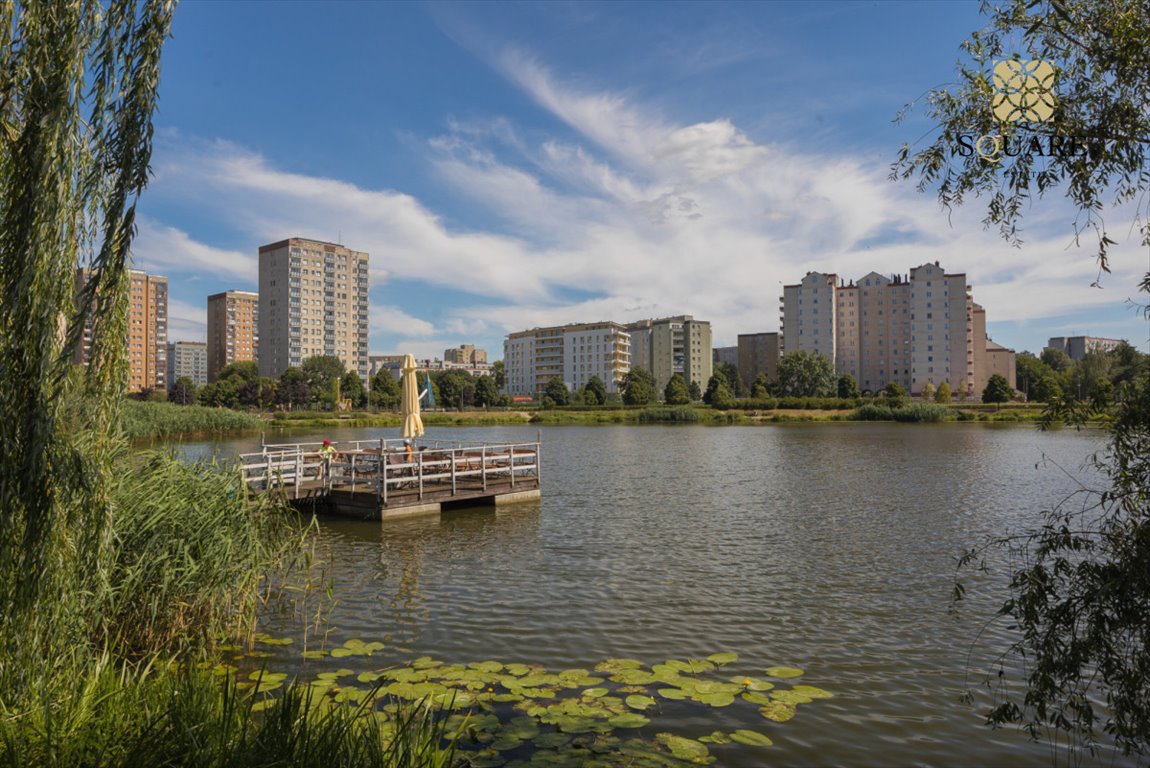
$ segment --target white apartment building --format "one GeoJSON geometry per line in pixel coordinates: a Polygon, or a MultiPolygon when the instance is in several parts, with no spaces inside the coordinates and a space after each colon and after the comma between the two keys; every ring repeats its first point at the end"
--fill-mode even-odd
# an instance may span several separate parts
{"type": "Polygon", "coordinates": [[[504,392],[513,396],[533,396],[543,391],[553,377],[560,376],[569,390],[582,388],[594,375],[603,381],[609,393],[619,392],[622,379],[631,368],[631,340],[623,324],[606,322],[540,328],[509,334],[504,343],[504,392]]]}
{"type": "Polygon", "coordinates": [[[262,376],[278,377],[289,367],[298,367],[310,356],[328,355],[340,358],[347,368],[366,378],[369,373],[368,348],[368,254],[351,250],[341,245],[302,238],[291,238],[259,247],[259,371],[262,376]]]}
{"type": "Polygon", "coordinates": [[[206,342],[177,341],[168,343],[168,353],[167,357],[169,390],[176,380],[182,377],[186,377],[192,381],[195,386],[199,387],[208,383],[208,351],[206,342]]]}
{"type": "Polygon", "coordinates": [[[835,286],[838,275],[808,272],[799,284],[784,287],[781,324],[784,331],[780,346],[780,354],[802,350],[835,360],[837,347],[835,301],[835,286]]]}

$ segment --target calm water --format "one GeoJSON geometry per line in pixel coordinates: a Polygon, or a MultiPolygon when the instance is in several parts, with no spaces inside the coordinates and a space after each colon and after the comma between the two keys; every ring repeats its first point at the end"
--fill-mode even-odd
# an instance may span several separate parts
{"type": "MultiPolygon", "coordinates": [[[[736,746],[712,749],[723,765],[793,764],[864,765],[1051,764],[1050,750],[1013,731],[991,731],[958,697],[977,682],[987,650],[971,644],[989,609],[1000,602],[1001,575],[971,583],[973,599],[956,614],[949,613],[956,555],[985,536],[1031,525],[1038,510],[1064,497],[1075,485],[1063,470],[1087,479],[1082,461],[1102,444],[1097,433],[1065,431],[1043,435],[1028,427],[829,424],[751,428],[653,427],[574,427],[543,429],[543,500],[494,510],[465,510],[403,523],[325,523],[337,605],[329,611],[330,641],[382,640],[388,648],[374,656],[302,663],[297,642],[268,665],[308,675],[342,666],[365,671],[428,654],[452,664],[482,660],[540,663],[556,671],[623,655],[649,664],[730,650],[740,655],[730,672],[757,676],[770,665],[794,665],[807,671],[801,682],[831,690],[836,697],[800,706],[795,720],[770,724],[749,704],[720,709],[668,702],[656,723],[691,737],[748,727],[771,735],[776,745],[766,751],[736,746]]],[[[536,428],[434,429],[428,436],[468,440],[535,439],[536,428]]],[[[255,441],[184,445],[189,454],[248,451],[255,441]]],[[[272,615],[268,631],[303,638],[297,618],[272,615]]],[[[293,435],[292,439],[379,437],[382,429],[293,435]]],[[[984,637],[1002,641],[1005,630],[993,628],[984,637]]]]}

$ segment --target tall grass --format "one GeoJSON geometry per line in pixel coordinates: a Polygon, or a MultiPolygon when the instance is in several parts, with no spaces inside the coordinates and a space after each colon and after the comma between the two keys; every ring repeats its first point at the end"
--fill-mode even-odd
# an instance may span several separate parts
{"type": "Polygon", "coordinates": [[[173,403],[128,400],[123,403],[122,426],[125,433],[129,438],[162,438],[180,434],[213,433],[257,429],[264,425],[263,421],[255,415],[222,408],[213,408],[191,405],[178,405],[173,403]]]}

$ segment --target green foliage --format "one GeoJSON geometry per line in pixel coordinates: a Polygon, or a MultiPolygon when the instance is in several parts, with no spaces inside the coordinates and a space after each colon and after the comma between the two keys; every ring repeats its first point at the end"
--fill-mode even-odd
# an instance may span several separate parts
{"type": "Polygon", "coordinates": [[[589,379],[584,388],[584,403],[588,405],[603,405],[607,403],[607,389],[605,383],[597,376],[592,375],[589,379]]]}
{"type": "Polygon", "coordinates": [[[433,374],[432,379],[436,386],[436,402],[440,407],[457,409],[472,406],[474,402],[476,384],[473,378],[467,372],[457,369],[447,369],[433,374]]]}
{"type": "Polygon", "coordinates": [[[1063,383],[1063,393],[1066,398],[1074,400],[1081,400],[1090,399],[1095,396],[1095,391],[1103,381],[1108,383],[1113,361],[1109,354],[1096,350],[1090,350],[1066,372],[1066,376],[1063,383]]]}
{"type": "Polygon", "coordinates": [[[311,389],[306,376],[300,369],[289,367],[282,374],[279,381],[277,391],[277,403],[289,409],[307,407],[311,402],[311,389]]]}
{"type": "Polygon", "coordinates": [[[481,407],[489,407],[498,405],[500,396],[493,376],[485,375],[477,379],[475,383],[475,405],[481,407]]]}
{"type": "Polygon", "coordinates": [[[837,396],[840,398],[857,398],[862,396],[856,380],[850,373],[844,373],[837,379],[837,396]]]}
{"type": "Polygon", "coordinates": [[[645,368],[632,368],[625,376],[623,380],[623,402],[628,405],[646,405],[654,400],[655,383],[652,375],[645,368]]]}
{"type": "Polygon", "coordinates": [[[400,383],[391,373],[389,369],[380,369],[371,379],[370,405],[377,408],[391,409],[399,406],[401,398],[401,388],[400,383]]]}
{"type": "Polygon", "coordinates": [[[196,401],[196,387],[191,378],[184,376],[176,379],[171,388],[168,399],[172,403],[180,405],[190,405],[196,401]]]}
{"type": "MultiPolygon", "coordinates": [[[[1061,394],[1061,388],[1058,377],[1054,370],[1042,360],[1027,352],[1016,355],[1016,379],[1018,389],[1026,395],[1028,401],[1039,402],[1047,402],[1061,394]]],[[[1047,352],[1056,352],[1066,358],[1060,350],[1048,348],[1047,352]]],[[[1070,362],[1067,356],[1066,361],[1068,367],[1070,362]]]]}
{"type": "Polygon", "coordinates": [[[692,402],[699,402],[702,398],[702,391],[697,381],[692,379],[689,384],[688,390],[690,398],[692,402]]]}
{"type": "Polygon", "coordinates": [[[924,385],[921,392],[921,395],[924,400],[932,400],[937,390],[932,382],[929,379],[924,385]]]}
{"type": "Polygon", "coordinates": [[[550,379],[547,384],[544,391],[546,397],[550,398],[553,403],[560,406],[568,404],[569,400],[569,392],[561,377],[555,376],[550,379]]]}
{"type": "Polygon", "coordinates": [[[1042,352],[1039,360],[1055,373],[1061,373],[1069,369],[1073,366],[1073,361],[1066,352],[1060,349],[1052,347],[1046,347],[1042,352]]]}
{"type": "Polygon", "coordinates": [[[719,363],[714,366],[713,374],[718,376],[722,379],[733,396],[737,396],[741,397],[750,394],[748,393],[739,373],[737,366],[731,363],[719,363]]]}
{"type": "Polygon", "coordinates": [[[715,408],[722,409],[730,408],[734,405],[735,401],[734,395],[728,385],[725,377],[720,374],[715,374],[709,379],[707,388],[703,396],[703,402],[715,408]]]}
{"type": "Polygon", "coordinates": [[[239,383],[254,381],[259,378],[258,365],[255,361],[236,361],[226,366],[220,370],[217,376],[217,381],[227,379],[237,379],[239,383]]]}
{"type": "Polygon", "coordinates": [[[866,421],[936,422],[956,419],[957,415],[948,407],[932,403],[914,403],[898,406],[892,406],[878,402],[866,404],[858,408],[851,417],[853,420],[866,421]]]}
{"type": "Polygon", "coordinates": [[[494,379],[496,387],[501,392],[505,386],[505,362],[502,360],[496,360],[492,365],[492,375],[494,379]]]}
{"type": "Polygon", "coordinates": [[[952,398],[951,391],[948,381],[943,381],[934,394],[934,402],[941,404],[946,404],[950,403],[952,398]]]}
{"type": "Polygon", "coordinates": [[[641,423],[694,423],[700,421],[696,409],[688,406],[679,406],[680,407],[645,408],[639,412],[637,420],[641,423]]]}
{"type": "Polygon", "coordinates": [[[897,408],[902,407],[908,404],[910,400],[908,392],[897,382],[890,382],[882,389],[882,396],[883,404],[891,408],[897,408]]]}
{"type": "Polygon", "coordinates": [[[342,377],[340,381],[340,397],[346,399],[350,399],[353,408],[364,408],[367,404],[367,391],[362,380],[356,371],[347,371],[342,377]]]}
{"type": "Polygon", "coordinates": [[[687,405],[691,402],[690,392],[683,374],[679,373],[675,373],[670,378],[664,390],[664,402],[668,405],[687,405]]]}
{"type": "Polygon", "coordinates": [[[834,396],[837,390],[833,366],[830,360],[824,356],[810,353],[804,350],[798,350],[784,354],[779,360],[777,377],[772,390],[778,396],[823,397],[834,396]]]}
{"type": "Polygon", "coordinates": [[[181,406],[171,403],[142,402],[128,400],[123,405],[122,424],[125,435],[130,438],[161,438],[183,434],[215,434],[234,431],[258,429],[263,422],[256,416],[232,410],[191,405],[181,406]]]}
{"type": "Polygon", "coordinates": [[[313,404],[324,406],[330,409],[335,405],[335,394],[336,381],[341,379],[346,371],[345,365],[340,358],[330,355],[308,357],[304,360],[300,368],[308,385],[313,404]]]}
{"type": "Polygon", "coordinates": [[[993,374],[990,378],[982,394],[982,402],[987,403],[1000,403],[1009,402],[1013,396],[1013,391],[1006,379],[998,374],[993,374]]]}

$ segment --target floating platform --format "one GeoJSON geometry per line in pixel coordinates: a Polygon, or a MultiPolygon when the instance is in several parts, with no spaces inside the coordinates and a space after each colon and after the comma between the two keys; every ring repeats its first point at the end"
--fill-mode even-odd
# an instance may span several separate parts
{"type": "Polygon", "coordinates": [[[383,520],[430,514],[455,507],[510,504],[540,498],[540,443],[467,443],[440,440],[418,441],[409,449],[400,438],[369,441],[332,442],[336,452],[330,462],[322,456],[323,443],[302,443],[267,445],[258,453],[241,454],[241,471],[251,493],[274,493],[294,504],[320,513],[362,520],[383,520]]]}

